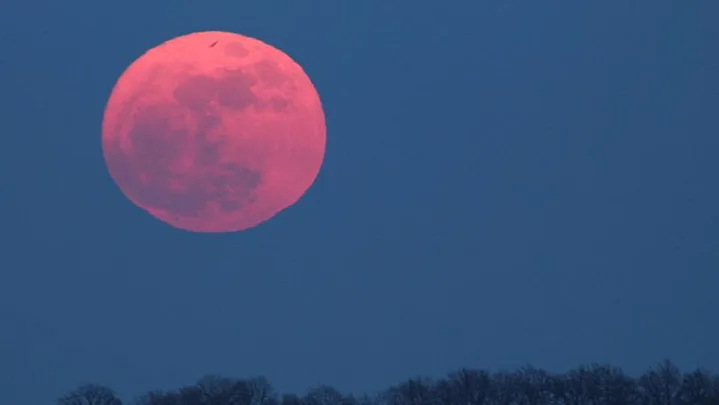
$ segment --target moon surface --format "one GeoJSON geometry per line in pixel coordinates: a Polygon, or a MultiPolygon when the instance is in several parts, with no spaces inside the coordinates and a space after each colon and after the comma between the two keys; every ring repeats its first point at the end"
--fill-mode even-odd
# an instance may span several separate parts
{"type": "Polygon", "coordinates": [[[177,228],[195,232],[235,232],[256,226],[298,201],[317,178],[324,156],[326,144],[325,118],[318,92],[303,69],[285,53],[256,39],[229,32],[206,31],[176,37],[149,50],[133,62],[118,79],[109,97],[104,113],[102,128],[102,150],[109,173],[125,196],[136,205],[155,217],[177,228]]]}

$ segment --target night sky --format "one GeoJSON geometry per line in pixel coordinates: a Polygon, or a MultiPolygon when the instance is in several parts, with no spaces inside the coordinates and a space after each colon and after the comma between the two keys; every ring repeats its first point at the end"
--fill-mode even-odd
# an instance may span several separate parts
{"type": "Polygon", "coordinates": [[[719,369],[719,121],[719,56],[717,52],[719,1],[571,1],[567,0],[351,1],[183,1],[7,0],[0,5],[0,403],[11,405],[42,405],[84,382],[106,383],[128,399],[149,389],[171,389],[212,372],[234,377],[265,375],[280,392],[300,392],[324,382],[347,392],[375,391],[415,375],[436,377],[463,366],[496,370],[529,364],[558,372],[589,362],[609,362],[635,374],[667,357],[683,368],[719,369]],[[108,175],[100,145],[102,112],[116,78],[141,53],[177,35],[206,30],[234,31],[276,46],[301,64],[314,83],[326,110],[328,141],[324,165],[315,183],[298,203],[257,228],[231,235],[190,233],[170,227],[130,203],[108,175]]]}

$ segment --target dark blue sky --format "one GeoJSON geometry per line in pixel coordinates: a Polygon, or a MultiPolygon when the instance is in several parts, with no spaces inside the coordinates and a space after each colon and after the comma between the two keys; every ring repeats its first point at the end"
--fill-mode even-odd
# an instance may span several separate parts
{"type": "Polygon", "coordinates": [[[87,380],[108,384],[128,398],[147,389],[176,387],[211,372],[233,376],[266,375],[280,391],[298,391],[323,382],[348,391],[376,390],[416,374],[438,376],[457,367],[511,368],[529,363],[558,372],[590,361],[611,362],[634,374],[667,356],[685,368],[703,366],[719,370],[719,188],[719,122],[718,2],[709,1],[412,1],[90,1],[9,1],[0,5],[0,205],[0,397],[6,405],[39,405],[87,380]],[[173,229],[130,204],[109,177],[100,150],[100,124],[105,103],[117,76],[142,52],[171,37],[199,30],[227,30],[253,36],[278,47],[302,64],[322,96],[327,117],[328,145],[324,166],[315,184],[299,203],[258,228],[235,234],[194,234],[173,229]]]}

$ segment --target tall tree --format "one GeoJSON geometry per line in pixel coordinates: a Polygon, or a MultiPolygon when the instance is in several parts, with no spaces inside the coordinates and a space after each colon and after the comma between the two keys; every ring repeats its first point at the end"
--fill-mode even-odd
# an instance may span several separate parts
{"type": "Polygon", "coordinates": [[[668,360],[665,360],[657,366],[652,368],[640,377],[638,382],[640,391],[645,405],[680,405],[680,399],[682,376],[678,367],[668,360]]]}
{"type": "Polygon", "coordinates": [[[84,384],[69,393],[57,399],[57,405],[122,405],[122,401],[118,398],[113,390],[104,386],[96,384],[84,384]]]}
{"type": "Polygon", "coordinates": [[[550,405],[554,397],[553,386],[553,379],[551,375],[545,371],[529,366],[521,369],[512,374],[511,378],[513,381],[513,388],[516,394],[515,399],[519,405],[550,405]]]}
{"type": "Polygon", "coordinates": [[[428,379],[418,378],[413,378],[391,388],[385,392],[385,397],[387,405],[438,405],[441,399],[437,397],[432,381],[428,379]]]}
{"type": "Polygon", "coordinates": [[[482,370],[466,369],[461,370],[451,373],[445,378],[438,382],[436,388],[438,397],[444,405],[488,405],[493,393],[494,387],[491,375],[487,372],[482,370]]]}
{"type": "Polygon", "coordinates": [[[331,386],[323,385],[310,389],[302,399],[303,405],[351,405],[352,400],[331,386]]]}
{"type": "Polygon", "coordinates": [[[707,371],[699,369],[693,372],[684,374],[682,381],[680,397],[682,405],[719,405],[719,377],[714,376],[707,371]]]}
{"type": "Polygon", "coordinates": [[[214,375],[209,375],[202,378],[197,382],[196,386],[202,394],[203,401],[200,405],[252,405],[253,397],[254,394],[252,385],[245,380],[226,378],[214,375]]]}

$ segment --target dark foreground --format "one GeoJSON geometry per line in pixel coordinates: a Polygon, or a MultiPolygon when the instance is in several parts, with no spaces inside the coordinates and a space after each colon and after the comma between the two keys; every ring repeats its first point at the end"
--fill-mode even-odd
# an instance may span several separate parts
{"type": "Polygon", "coordinates": [[[478,369],[463,369],[436,380],[413,378],[378,393],[358,395],[344,394],[329,386],[320,385],[301,395],[276,393],[270,383],[263,377],[243,379],[208,376],[193,384],[168,392],[159,391],[147,393],[124,403],[111,388],[93,384],[83,385],[57,400],[57,405],[120,405],[124,404],[143,405],[719,405],[719,375],[703,370],[683,372],[669,361],[664,361],[638,377],[627,376],[618,368],[607,365],[582,366],[565,373],[558,374],[531,367],[527,367],[511,372],[490,372],[478,369]]]}

